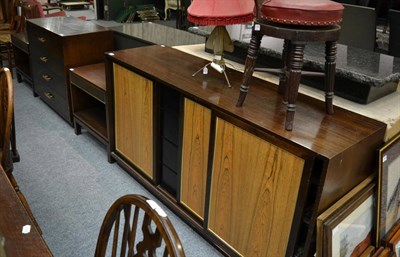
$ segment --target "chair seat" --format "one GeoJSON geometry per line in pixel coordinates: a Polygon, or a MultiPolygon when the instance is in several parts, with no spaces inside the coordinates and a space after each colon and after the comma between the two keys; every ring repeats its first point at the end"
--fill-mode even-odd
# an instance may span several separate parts
{"type": "Polygon", "coordinates": [[[10,24],[8,23],[3,23],[1,24],[0,25],[0,30],[9,30],[10,26],[10,24]]]}
{"type": "Polygon", "coordinates": [[[0,43],[6,44],[11,42],[11,35],[9,31],[7,34],[0,34],[0,43]]]}
{"type": "Polygon", "coordinates": [[[327,0],[267,0],[263,2],[261,9],[261,18],[271,22],[296,25],[317,26],[326,26],[340,23],[342,19],[343,7],[340,3],[327,0]]]}

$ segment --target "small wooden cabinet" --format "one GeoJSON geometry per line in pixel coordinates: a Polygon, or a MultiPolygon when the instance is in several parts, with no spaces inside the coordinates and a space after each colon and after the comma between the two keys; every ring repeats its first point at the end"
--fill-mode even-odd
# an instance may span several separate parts
{"type": "Polygon", "coordinates": [[[104,63],[98,63],[92,64],[69,69],[70,70],[70,79],[71,101],[73,120],[74,128],[77,135],[81,134],[82,127],[83,127],[101,142],[106,145],[108,145],[108,138],[106,121],[105,100],[105,92],[106,88],[104,63]]]}
{"type": "Polygon", "coordinates": [[[301,252],[305,256],[313,255],[315,248],[315,225],[317,216],[364,179],[373,173],[375,149],[382,144],[386,126],[382,123],[337,107],[333,116],[325,114],[324,102],[302,95],[298,97],[294,129],[290,132],[284,129],[286,108],[283,104],[276,85],[253,78],[251,93],[242,108],[235,107],[243,74],[227,69],[233,88],[227,87],[224,77],[210,68],[208,75],[192,77],[193,73],[208,62],[168,47],[156,46],[139,48],[116,51],[106,56],[107,98],[106,105],[110,139],[109,154],[133,176],[167,204],[182,218],[224,253],[231,256],[292,256],[301,252]]]}
{"type": "Polygon", "coordinates": [[[93,23],[70,17],[52,17],[50,18],[32,19],[27,21],[27,28],[30,58],[29,57],[34,86],[34,92],[63,118],[68,122],[72,124],[72,120],[69,73],[69,68],[100,62],[104,59],[104,52],[112,50],[113,44],[112,31],[108,30],[93,23]]]}
{"type": "Polygon", "coordinates": [[[26,80],[28,83],[32,84],[32,78],[31,69],[29,63],[29,44],[26,32],[23,32],[19,33],[15,33],[11,34],[11,39],[13,46],[13,50],[17,79],[18,83],[22,81],[22,79],[26,80]]]}

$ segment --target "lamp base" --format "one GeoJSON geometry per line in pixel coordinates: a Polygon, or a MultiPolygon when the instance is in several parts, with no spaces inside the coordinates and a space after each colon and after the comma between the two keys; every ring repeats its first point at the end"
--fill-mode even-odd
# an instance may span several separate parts
{"type": "Polygon", "coordinates": [[[221,65],[214,62],[210,62],[198,70],[194,73],[193,72],[192,77],[196,76],[199,72],[203,70],[209,66],[213,67],[216,70],[220,73],[223,73],[227,82],[229,88],[231,85],[227,75],[225,71],[225,65],[221,65]]]}

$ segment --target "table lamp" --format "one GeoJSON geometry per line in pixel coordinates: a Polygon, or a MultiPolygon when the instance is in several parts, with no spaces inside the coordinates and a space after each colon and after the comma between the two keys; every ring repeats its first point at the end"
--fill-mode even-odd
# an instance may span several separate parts
{"type": "Polygon", "coordinates": [[[224,51],[233,52],[234,48],[232,41],[225,27],[227,25],[246,23],[253,20],[254,0],[231,0],[227,1],[221,0],[193,0],[187,11],[189,21],[195,24],[210,26],[215,26],[206,43],[206,48],[212,50],[213,50],[214,57],[212,61],[194,73],[193,76],[210,65],[213,68],[224,75],[229,87],[231,87],[230,83],[225,71],[225,62],[223,56],[224,51]]]}

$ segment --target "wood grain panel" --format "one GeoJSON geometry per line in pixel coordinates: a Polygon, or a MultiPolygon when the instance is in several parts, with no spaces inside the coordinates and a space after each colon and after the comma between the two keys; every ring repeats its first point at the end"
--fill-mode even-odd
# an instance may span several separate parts
{"type": "Polygon", "coordinates": [[[188,99],[185,99],[184,125],[183,134],[182,162],[181,181],[181,202],[184,204],[202,219],[204,218],[205,196],[206,189],[207,169],[209,146],[210,131],[211,113],[210,109],[204,107],[188,99]]]}
{"type": "Polygon", "coordinates": [[[153,177],[153,82],[114,63],[114,85],[115,119],[115,135],[116,149],[151,178],[153,177]]]}
{"type": "Polygon", "coordinates": [[[304,160],[237,127],[223,120],[217,118],[215,147],[210,199],[209,222],[209,229],[237,251],[244,256],[285,256],[286,249],[288,241],[304,164],[304,160]]]}

